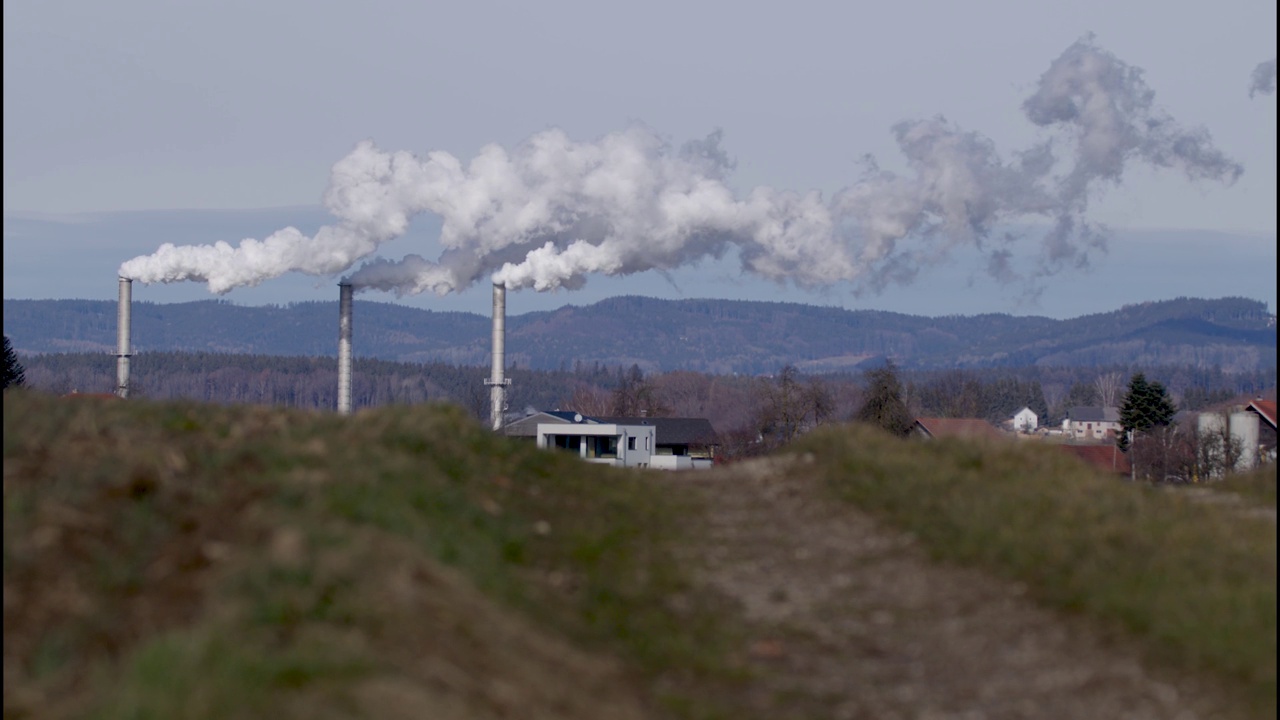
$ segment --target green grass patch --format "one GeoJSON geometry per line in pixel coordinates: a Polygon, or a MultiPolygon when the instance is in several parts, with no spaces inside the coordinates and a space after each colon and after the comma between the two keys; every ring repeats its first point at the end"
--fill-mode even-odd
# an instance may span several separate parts
{"type": "Polygon", "coordinates": [[[1049,447],[1028,443],[971,444],[950,439],[924,442],[894,439],[864,427],[830,429],[805,437],[795,449],[815,455],[815,466],[838,496],[878,513],[915,534],[936,557],[988,568],[1026,583],[1040,600],[1120,626],[1147,643],[1153,657],[1193,671],[1206,671],[1245,688],[1254,707],[1274,709],[1276,701],[1276,528],[1274,520],[1247,516],[1237,507],[1195,501],[1189,497],[1101,475],[1049,447]]]}

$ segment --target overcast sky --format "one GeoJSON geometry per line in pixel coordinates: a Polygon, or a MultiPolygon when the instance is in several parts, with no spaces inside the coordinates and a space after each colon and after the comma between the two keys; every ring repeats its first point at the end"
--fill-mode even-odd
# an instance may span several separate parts
{"type": "MultiPolygon", "coordinates": [[[[1021,107],[1053,60],[1090,31],[1097,45],[1142,71],[1157,106],[1186,128],[1204,127],[1219,151],[1245,168],[1233,185],[1137,165],[1092,200],[1090,218],[1117,228],[1171,228],[1255,235],[1259,244],[1240,258],[1275,257],[1277,103],[1274,91],[1250,93],[1255,68],[1277,56],[1275,0],[1116,2],[1112,0],[858,3],[791,0],[785,3],[697,2],[411,2],[315,3],[298,0],[197,2],[8,0],[4,4],[4,122],[5,298],[11,295],[9,264],[73,257],[89,240],[68,238],[39,257],[14,254],[9,216],[166,209],[240,209],[319,205],[333,165],[366,138],[385,150],[446,151],[466,162],[489,142],[512,148],[538,131],[559,127],[574,141],[586,141],[640,123],[677,144],[723,129],[722,147],[737,163],[725,182],[741,193],[760,185],[832,195],[856,180],[869,153],[882,168],[900,172],[907,166],[890,128],[900,121],[943,116],[958,127],[987,136],[1006,157],[1044,138],[1021,107]]],[[[1275,294],[1274,263],[1255,281],[1275,294]]],[[[1019,309],[1007,292],[993,310],[1019,309]]],[[[127,248],[119,261],[154,248],[127,248]]],[[[1226,250],[1206,241],[1205,258],[1226,250]]],[[[434,257],[432,247],[398,249],[434,257]]],[[[167,242],[189,243],[179,227],[167,242]]],[[[65,297],[98,296],[68,287],[65,297]]]]}

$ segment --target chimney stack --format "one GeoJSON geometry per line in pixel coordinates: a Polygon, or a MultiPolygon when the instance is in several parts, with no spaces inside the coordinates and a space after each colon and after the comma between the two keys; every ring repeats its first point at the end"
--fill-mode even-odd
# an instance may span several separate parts
{"type": "Polygon", "coordinates": [[[116,395],[122,399],[128,397],[129,389],[130,366],[131,302],[131,279],[119,276],[118,324],[117,365],[117,382],[116,395]]]}
{"type": "Polygon", "coordinates": [[[337,411],[341,414],[346,415],[351,413],[352,405],[352,309],[353,285],[344,282],[340,284],[338,364],[338,386],[337,411]]]}
{"type": "Polygon", "coordinates": [[[491,388],[491,423],[493,431],[499,431],[503,427],[506,408],[506,391],[511,381],[505,378],[505,285],[494,282],[493,290],[492,345],[491,378],[484,383],[491,388]]]}

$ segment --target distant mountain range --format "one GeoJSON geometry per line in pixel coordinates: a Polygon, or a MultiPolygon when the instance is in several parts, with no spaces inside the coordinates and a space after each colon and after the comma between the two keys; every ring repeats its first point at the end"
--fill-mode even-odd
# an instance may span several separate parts
{"type": "MultiPolygon", "coordinates": [[[[1234,372],[1274,369],[1277,361],[1275,318],[1263,302],[1241,298],[1202,299],[1186,298],[1125,306],[1115,311],[1062,320],[1001,314],[931,317],[786,303],[704,299],[674,301],[624,295],[584,306],[510,316],[507,322],[507,358],[521,367],[540,369],[572,368],[577,364],[638,365],[647,371],[690,370],[715,373],[771,373],[788,362],[807,372],[850,370],[877,364],[889,357],[904,368],[932,369],[1043,365],[1188,365],[1234,372]]],[[[335,356],[337,345],[337,303],[308,302],[281,306],[239,306],[221,300],[169,304],[133,303],[133,351],[198,351],[287,356],[335,356]]],[[[461,365],[486,365],[489,357],[490,318],[478,314],[434,311],[357,299],[354,311],[355,356],[410,362],[440,361],[461,365]]],[[[109,300],[3,300],[4,331],[19,353],[115,352],[117,305],[109,300]]]]}

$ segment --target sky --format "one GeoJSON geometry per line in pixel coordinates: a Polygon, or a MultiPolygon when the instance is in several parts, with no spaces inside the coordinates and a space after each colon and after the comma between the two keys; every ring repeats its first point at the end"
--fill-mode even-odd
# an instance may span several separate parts
{"type": "MultiPolygon", "coordinates": [[[[445,309],[486,310],[488,273],[513,262],[505,277],[528,284],[509,302],[513,313],[623,294],[775,300],[931,314],[998,312],[1071,316],[1147,299],[1243,294],[1275,305],[1276,185],[1275,2],[911,2],[871,8],[836,2],[481,2],[434,4],[376,1],[339,7],[303,2],[13,2],[4,3],[4,297],[112,297],[117,266],[160,247],[260,239],[294,225],[298,247],[311,247],[325,223],[346,227],[367,208],[333,211],[334,166],[350,166],[365,140],[381,152],[446,153],[464,166],[495,143],[518,165],[521,148],[553,132],[579,154],[640,127],[639,144],[658,138],[676,148],[718,132],[716,166],[693,166],[661,148],[645,156],[661,177],[679,187],[709,178],[734,196],[723,209],[671,231],[676,245],[665,255],[627,253],[626,238],[603,259],[571,247],[582,226],[529,233],[529,245],[490,248],[497,235],[526,225],[466,223],[467,194],[452,186],[413,206],[408,227],[347,230],[343,256],[312,270],[236,280],[222,298],[247,304],[332,299],[335,280],[371,259],[421,255],[415,290],[444,288],[446,295],[368,291],[359,297],[445,309]],[[1062,200],[1076,170],[1061,133],[1026,109],[1053,64],[1083,40],[1134,70],[1154,117],[1207,142],[1214,171],[1168,161],[1168,147],[1132,146],[1122,172],[1099,171],[1079,193],[1062,200]],[[1005,171],[1047,140],[1060,154],[1057,166],[1039,177],[1064,213],[1025,217],[998,203],[989,218],[971,219],[984,195],[966,196],[971,227],[955,228],[941,210],[903,237],[863,239],[854,254],[835,242],[844,224],[881,228],[879,210],[903,198],[894,189],[920,179],[920,161],[908,152],[912,129],[943,140],[980,137],[1005,171]],[[743,203],[759,186],[779,191],[766,213],[784,213],[789,227],[807,219],[787,194],[820,193],[819,221],[835,220],[837,231],[778,237],[743,203]],[[1063,216],[1097,234],[1055,246],[1045,237],[1063,216]],[[441,254],[449,244],[482,254],[464,269],[441,254]],[[545,240],[553,244],[543,265],[519,261],[545,240]],[[1255,70],[1270,60],[1270,85],[1255,85],[1255,70]],[[869,155],[886,183],[866,185],[869,155]],[[441,237],[441,225],[463,228],[453,240],[441,237]]],[[[169,302],[215,296],[200,279],[135,288],[134,298],[169,302]]],[[[671,223],[626,207],[636,237],[665,232],[671,223]]]]}

